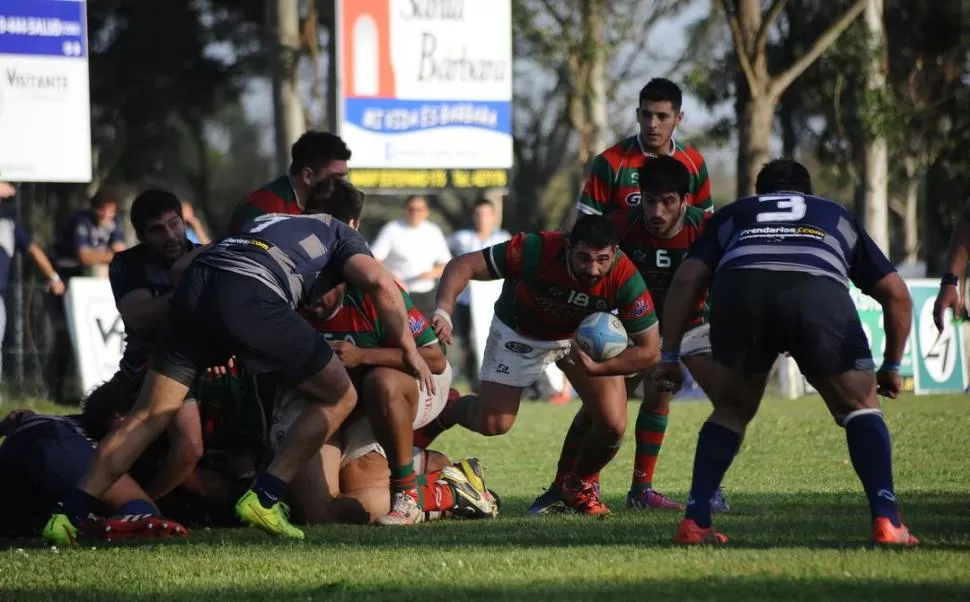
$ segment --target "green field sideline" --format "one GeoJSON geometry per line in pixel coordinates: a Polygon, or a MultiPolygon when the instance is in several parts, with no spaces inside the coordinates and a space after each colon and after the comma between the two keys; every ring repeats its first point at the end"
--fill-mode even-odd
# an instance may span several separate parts
{"type": "MultiPolygon", "coordinates": [[[[874,550],[866,544],[869,534],[867,506],[848,459],[843,435],[816,398],[765,402],[724,485],[734,514],[716,520],[732,541],[726,549],[681,549],[670,543],[679,516],[675,513],[629,511],[623,506],[632,462],[632,428],[637,406],[631,403],[628,437],[618,458],[602,476],[604,499],[615,512],[610,520],[561,516],[532,519],[522,516],[529,503],[553,477],[559,444],[577,406],[524,405],[516,427],[505,437],[485,438],[455,429],[440,438],[437,447],[453,456],[477,455],[487,464],[488,485],[502,495],[504,516],[494,522],[439,522],[400,530],[372,527],[311,527],[304,543],[276,543],[259,532],[242,530],[194,531],[188,542],[50,550],[36,542],[0,543],[0,600],[389,600],[637,600],[870,600],[935,602],[970,599],[970,396],[910,397],[886,404],[886,419],[894,435],[897,489],[906,522],[924,542],[918,550],[874,550]]],[[[678,499],[686,497],[697,430],[710,409],[707,402],[675,403],[655,485],[678,499]]]]}

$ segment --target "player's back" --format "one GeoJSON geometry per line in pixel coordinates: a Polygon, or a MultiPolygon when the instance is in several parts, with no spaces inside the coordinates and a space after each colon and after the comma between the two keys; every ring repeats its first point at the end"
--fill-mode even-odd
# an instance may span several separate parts
{"type": "Polygon", "coordinates": [[[366,241],[357,231],[325,214],[301,215],[269,214],[243,225],[239,233],[222,239],[198,257],[198,262],[220,269],[227,270],[254,278],[276,291],[294,307],[305,304],[342,281],[342,264],[353,254],[370,254],[366,241]]]}
{"type": "Polygon", "coordinates": [[[847,285],[871,266],[859,264],[859,245],[871,246],[871,242],[858,225],[854,217],[840,204],[822,197],[792,193],[779,193],[742,198],[727,206],[712,219],[708,227],[716,237],[719,250],[716,270],[749,269],[804,273],[831,278],[847,285]]]}

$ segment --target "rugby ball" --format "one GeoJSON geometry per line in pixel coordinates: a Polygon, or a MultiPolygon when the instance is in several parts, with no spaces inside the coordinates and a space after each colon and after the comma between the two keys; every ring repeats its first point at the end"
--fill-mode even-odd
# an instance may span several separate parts
{"type": "Polygon", "coordinates": [[[587,316],[580,324],[575,333],[575,338],[581,349],[597,362],[612,358],[623,352],[628,346],[629,342],[627,333],[622,323],[618,317],[610,313],[604,312],[599,312],[587,316]]]}

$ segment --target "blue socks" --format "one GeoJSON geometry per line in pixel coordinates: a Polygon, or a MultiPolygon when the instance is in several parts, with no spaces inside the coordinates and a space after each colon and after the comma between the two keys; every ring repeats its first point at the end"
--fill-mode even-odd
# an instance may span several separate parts
{"type": "Polygon", "coordinates": [[[881,412],[867,411],[849,413],[844,423],[851,462],[864,488],[873,518],[887,517],[895,527],[900,525],[893,484],[891,438],[881,412]]]}
{"type": "Polygon", "coordinates": [[[289,491],[288,485],[277,477],[267,472],[263,472],[257,476],[252,487],[263,507],[269,509],[277,502],[287,499],[289,491]]]}
{"type": "Polygon", "coordinates": [[[686,508],[686,518],[694,520],[699,527],[708,529],[711,525],[711,500],[740,447],[741,439],[738,434],[720,425],[707,421],[700,430],[694,463],[692,484],[686,508]]]}
{"type": "Polygon", "coordinates": [[[124,506],[119,509],[118,514],[122,516],[147,515],[156,516],[157,512],[152,503],[147,500],[142,500],[140,499],[127,502],[124,506]]]}
{"type": "Polygon", "coordinates": [[[99,500],[86,492],[79,488],[74,488],[62,504],[63,512],[75,527],[79,527],[82,522],[87,519],[92,509],[97,507],[99,500]]]}

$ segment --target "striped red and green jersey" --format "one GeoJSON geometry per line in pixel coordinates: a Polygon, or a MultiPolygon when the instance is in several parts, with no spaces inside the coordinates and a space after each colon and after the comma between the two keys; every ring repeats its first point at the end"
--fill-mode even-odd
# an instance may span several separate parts
{"type": "MultiPolygon", "coordinates": [[[[341,306],[334,315],[326,319],[315,318],[308,312],[302,312],[304,316],[318,332],[323,333],[328,340],[346,341],[362,348],[398,347],[398,341],[391,338],[384,326],[372,297],[353,287],[348,286],[341,306]]],[[[414,305],[408,293],[400,290],[408,313],[409,327],[418,347],[431,345],[437,342],[437,338],[427,319],[414,305]]]]}
{"type": "MultiPolygon", "coordinates": [[[[713,214],[706,212],[695,206],[688,206],[685,213],[683,227],[674,237],[667,239],[657,237],[650,232],[646,225],[641,207],[612,212],[609,217],[620,237],[620,248],[634,264],[643,278],[655,301],[658,315],[662,315],[665,298],[669,290],[672,279],[694,241],[700,236],[708,220],[713,214]]],[[[698,304],[698,314],[692,325],[704,323],[708,317],[709,311],[706,297],[698,304]]]]}
{"type": "Polygon", "coordinates": [[[490,274],[505,279],[502,292],[495,305],[495,316],[509,327],[522,334],[538,340],[563,340],[571,338],[583,319],[593,313],[617,310],[627,332],[632,335],[642,333],[657,323],[653,301],[642,278],[633,263],[620,251],[607,274],[591,287],[572,277],[568,264],[566,234],[561,232],[541,232],[537,233],[520,233],[508,241],[483,250],[490,274]]]}
{"type": "MultiPolygon", "coordinates": [[[[638,179],[638,169],[654,155],[645,152],[640,142],[639,134],[625,139],[596,156],[593,162],[592,169],[577,204],[579,211],[589,214],[606,215],[617,209],[639,206],[641,195],[638,179]]],[[[709,175],[705,161],[697,150],[672,140],[672,155],[687,167],[691,175],[688,203],[705,211],[713,212],[709,175]]]]}
{"type": "Polygon", "coordinates": [[[294,189],[288,175],[284,175],[250,193],[236,208],[231,217],[229,229],[229,234],[237,234],[243,225],[265,214],[278,213],[297,215],[302,214],[303,210],[298,203],[294,189]]]}

